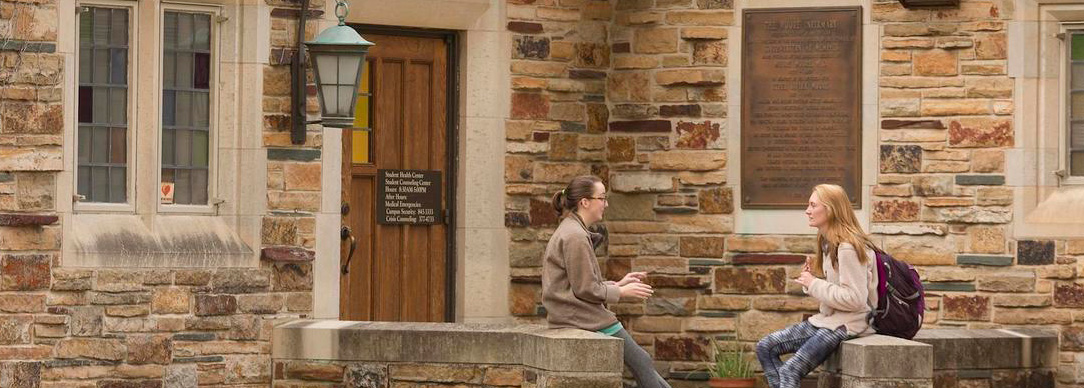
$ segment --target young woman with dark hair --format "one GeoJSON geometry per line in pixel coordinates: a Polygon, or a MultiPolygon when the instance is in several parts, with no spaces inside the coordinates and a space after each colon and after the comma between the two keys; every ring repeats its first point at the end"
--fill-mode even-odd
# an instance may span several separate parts
{"type": "Polygon", "coordinates": [[[671,388],[655,369],[651,357],[630,336],[606,305],[621,300],[643,300],[653,293],[652,287],[642,282],[646,272],[630,272],[617,282],[607,281],[603,278],[594,250],[595,244],[602,236],[588,230],[591,226],[602,220],[608,201],[604,184],[596,176],[581,176],[573,179],[566,188],[555,194],[552,199],[555,211],[563,218],[548,243],[544,256],[542,279],[543,306],[547,309],[547,319],[551,327],[569,327],[598,332],[625,340],[623,350],[625,366],[632,372],[639,388],[671,388]]]}

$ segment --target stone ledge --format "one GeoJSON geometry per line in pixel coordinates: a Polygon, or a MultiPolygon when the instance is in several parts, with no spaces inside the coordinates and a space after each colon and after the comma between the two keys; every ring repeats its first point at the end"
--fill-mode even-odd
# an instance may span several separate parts
{"type": "Polygon", "coordinates": [[[59,217],[55,215],[22,214],[14,213],[0,213],[0,226],[7,226],[11,227],[24,226],[38,226],[51,225],[57,223],[59,217]]]}
{"type": "Polygon", "coordinates": [[[275,246],[277,247],[266,247],[261,249],[261,260],[272,262],[312,262],[315,258],[315,252],[301,248],[295,247],[275,246]]]}
{"type": "Polygon", "coordinates": [[[1042,368],[1057,368],[1058,338],[1053,330],[1034,328],[1025,329],[982,329],[970,330],[948,329],[922,329],[913,340],[933,345],[933,370],[957,369],[961,370],[1042,368]]]}
{"type": "Polygon", "coordinates": [[[549,329],[539,325],[508,325],[441,323],[367,322],[327,320],[296,320],[275,327],[272,337],[272,358],[313,360],[471,364],[518,364],[543,370],[561,372],[595,372],[622,373],[621,339],[576,329],[549,329]]]}
{"type": "Polygon", "coordinates": [[[846,341],[841,346],[840,350],[834,353],[825,365],[825,370],[843,375],[867,379],[930,379],[933,375],[933,345],[882,335],[871,335],[846,341]],[[909,362],[900,362],[905,359],[909,362]]]}

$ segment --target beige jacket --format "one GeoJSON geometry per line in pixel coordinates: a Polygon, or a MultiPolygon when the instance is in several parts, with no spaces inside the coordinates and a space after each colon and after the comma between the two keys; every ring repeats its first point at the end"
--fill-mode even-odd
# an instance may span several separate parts
{"type": "Polygon", "coordinates": [[[578,216],[573,213],[563,219],[549,241],[543,259],[542,284],[542,302],[547,312],[547,319],[551,327],[571,327],[594,331],[600,330],[612,325],[618,321],[614,313],[607,309],[606,304],[618,302],[621,290],[612,282],[604,281],[590,238],[591,234],[578,216]]]}
{"type": "Polygon", "coordinates": [[[874,333],[868,324],[867,315],[878,302],[876,293],[877,279],[875,252],[871,248],[866,248],[867,264],[859,264],[856,249],[850,243],[841,243],[837,249],[838,269],[832,267],[829,255],[825,253],[823,260],[826,279],[817,279],[806,289],[807,293],[820,301],[819,313],[809,318],[811,324],[820,328],[835,329],[844,325],[850,334],[862,336],[874,333]]]}

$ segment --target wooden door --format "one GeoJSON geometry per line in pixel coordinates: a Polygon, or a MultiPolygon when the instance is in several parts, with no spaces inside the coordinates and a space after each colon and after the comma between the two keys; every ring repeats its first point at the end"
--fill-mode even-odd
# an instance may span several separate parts
{"type": "Polygon", "coordinates": [[[438,214],[438,225],[384,225],[376,221],[377,176],[380,169],[441,170],[442,209],[448,209],[447,193],[455,190],[448,185],[447,140],[448,46],[443,38],[382,35],[361,31],[363,36],[376,44],[370,51],[367,60],[368,64],[359,94],[355,128],[344,131],[343,199],[351,209],[342,220],[358,243],[353,258],[349,258],[349,247],[344,243],[341,263],[348,264],[348,272],[341,277],[340,318],[346,320],[391,321],[446,321],[447,262],[448,258],[446,217],[438,214]]]}

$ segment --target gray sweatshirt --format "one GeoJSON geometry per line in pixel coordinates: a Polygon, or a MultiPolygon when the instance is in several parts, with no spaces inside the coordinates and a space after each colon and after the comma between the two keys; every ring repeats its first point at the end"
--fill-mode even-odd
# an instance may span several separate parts
{"type": "Polygon", "coordinates": [[[597,331],[612,325],[618,321],[614,313],[607,309],[606,304],[618,302],[620,298],[620,289],[612,282],[605,281],[603,277],[593,250],[589,232],[578,216],[573,213],[563,219],[549,241],[543,259],[542,284],[542,302],[547,312],[547,319],[551,327],[570,327],[593,331],[597,331]]]}

